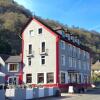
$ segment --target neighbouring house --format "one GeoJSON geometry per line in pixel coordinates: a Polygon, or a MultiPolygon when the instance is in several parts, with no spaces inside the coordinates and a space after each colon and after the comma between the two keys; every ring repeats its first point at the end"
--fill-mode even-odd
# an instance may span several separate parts
{"type": "Polygon", "coordinates": [[[9,56],[9,57],[5,62],[5,69],[6,77],[5,75],[6,83],[12,85],[17,85],[22,83],[20,78],[21,76],[20,77],[21,65],[21,56],[9,56]]]}
{"type": "Polygon", "coordinates": [[[92,66],[92,72],[97,73],[95,74],[100,74],[100,61],[99,60],[94,64],[92,66]]]}
{"type": "Polygon", "coordinates": [[[100,61],[98,60],[97,62],[92,65],[91,75],[92,73],[91,77],[92,75],[92,81],[96,86],[100,86],[100,61]]]}
{"type": "Polygon", "coordinates": [[[23,78],[23,82],[27,84],[37,85],[50,86],[57,86],[60,88],[64,89],[68,88],[69,85],[77,86],[79,89],[79,87],[83,87],[84,88],[90,84],[91,70],[91,62],[90,53],[87,47],[83,46],[80,42],[79,39],[72,34],[60,27],[53,29],[41,20],[37,19],[39,18],[34,17],[28,24],[24,30],[22,34],[22,54],[23,70],[23,74],[22,72],[23,78]]]}
{"type": "Polygon", "coordinates": [[[0,54],[0,84],[5,84],[5,62],[9,56],[9,55],[4,54],[0,54]]]}

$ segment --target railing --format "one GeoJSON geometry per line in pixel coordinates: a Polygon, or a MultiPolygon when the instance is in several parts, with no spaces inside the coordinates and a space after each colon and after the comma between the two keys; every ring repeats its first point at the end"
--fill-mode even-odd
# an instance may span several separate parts
{"type": "Polygon", "coordinates": [[[29,53],[27,50],[26,52],[26,56],[29,57],[34,57],[34,51],[31,52],[33,53],[29,53]]]}
{"type": "Polygon", "coordinates": [[[48,56],[48,49],[45,49],[45,51],[43,53],[40,49],[39,52],[40,50],[40,55],[48,56]]]}

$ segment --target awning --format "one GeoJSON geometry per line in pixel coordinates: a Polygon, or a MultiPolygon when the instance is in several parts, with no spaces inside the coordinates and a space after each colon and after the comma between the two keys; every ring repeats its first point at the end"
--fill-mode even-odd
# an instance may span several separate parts
{"type": "Polygon", "coordinates": [[[5,73],[1,72],[0,71],[0,76],[5,77],[5,73]]]}

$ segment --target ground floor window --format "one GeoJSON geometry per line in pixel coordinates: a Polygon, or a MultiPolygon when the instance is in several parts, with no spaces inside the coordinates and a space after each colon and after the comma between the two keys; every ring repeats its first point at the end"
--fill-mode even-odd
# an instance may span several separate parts
{"type": "Polygon", "coordinates": [[[12,77],[8,77],[8,84],[17,85],[18,83],[18,77],[16,76],[10,76],[12,77]]]}
{"type": "Polygon", "coordinates": [[[38,73],[37,76],[37,83],[44,83],[44,73],[38,73]]]}
{"type": "Polygon", "coordinates": [[[47,83],[53,83],[54,81],[54,73],[47,73],[47,83]]]}
{"type": "Polygon", "coordinates": [[[65,73],[61,72],[61,83],[65,83],[65,73]]]}
{"type": "Polygon", "coordinates": [[[81,83],[81,73],[79,76],[79,83],[81,83]]]}
{"type": "Polygon", "coordinates": [[[26,83],[32,83],[32,74],[26,74],[26,83]]]}

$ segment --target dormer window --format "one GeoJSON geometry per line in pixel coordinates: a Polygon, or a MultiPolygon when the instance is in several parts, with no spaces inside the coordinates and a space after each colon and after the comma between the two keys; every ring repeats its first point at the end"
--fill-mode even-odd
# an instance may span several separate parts
{"type": "Polygon", "coordinates": [[[42,34],[42,28],[39,28],[38,30],[38,34],[42,34]]]}
{"type": "Polygon", "coordinates": [[[34,36],[34,31],[33,30],[29,30],[29,34],[30,36],[34,36]]]}

